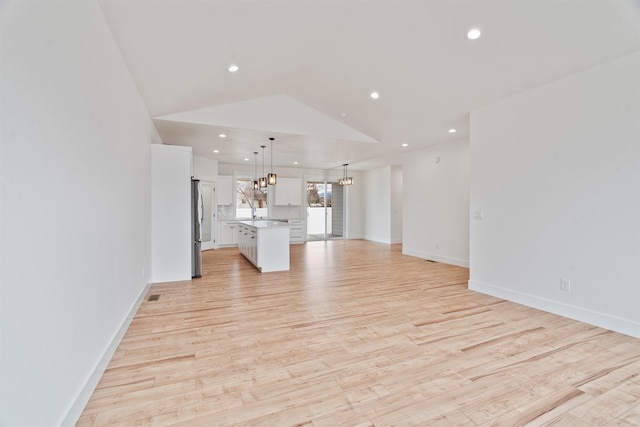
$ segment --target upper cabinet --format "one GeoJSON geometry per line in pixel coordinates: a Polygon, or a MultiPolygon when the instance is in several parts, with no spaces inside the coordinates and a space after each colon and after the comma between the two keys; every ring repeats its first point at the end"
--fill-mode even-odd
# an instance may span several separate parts
{"type": "Polygon", "coordinates": [[[301,205],[301,194],[302,188],[300,179],[292,178],[278,178],[277,183],[275,186],[275,205],[286,205],[297,206],[301,205]]]}
{"type": "Polygon", "coordinates": [[[233,205],[233,194],[232,190],[233,184],[231,176],[218,176],[218,180],[216,189],[217,195],[217,205],[233,205]]]}

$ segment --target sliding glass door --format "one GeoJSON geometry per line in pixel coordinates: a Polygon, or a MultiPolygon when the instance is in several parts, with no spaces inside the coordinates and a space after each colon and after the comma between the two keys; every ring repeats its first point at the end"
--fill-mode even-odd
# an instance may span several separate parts
{"type": "Polygon", "coordinates": [[[307,241],[322,240],[344,237],[344,197],[343,188],[334,182],[320,181],[309,181],[307,184],[307,241]]]}

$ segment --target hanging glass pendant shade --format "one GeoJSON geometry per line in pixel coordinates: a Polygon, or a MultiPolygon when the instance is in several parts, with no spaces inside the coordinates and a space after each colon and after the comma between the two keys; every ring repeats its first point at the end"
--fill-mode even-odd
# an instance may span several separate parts
{"type": "Polygon", "coordinates": [[[270,185],[276,185],[277,180],[277,176],[273,171],[273,143],[274,139],[275,138],[271,137],[269,138],[270,142],[270,146],[271,152],[270,162],[271,166],[270,167],[270,171],[267,176],[267,184],[270,185]]]}
{"type": "Polygon", "coordinates": [[[258,180],[257,179],[257,158],[258,152],[254,152],[254,179],[252,182],[252,186],[253,190],[258,190],[260,189],[258,180]]]}
{"type": "Polygon", "coordinates": [[[344,177],[339,180],[339,185],[344,186],[352,185],[353,183],[353,178],[351,177],[344,177]]]}
{"type": "Polygon", "coordinates": [[[259,187],[262,189],[267,188],[267,177],[265,176],[264,169],[264,150],[266,146],[262,144],[261,149],[262,147],[262,175],[259,179],[259,187]]]}

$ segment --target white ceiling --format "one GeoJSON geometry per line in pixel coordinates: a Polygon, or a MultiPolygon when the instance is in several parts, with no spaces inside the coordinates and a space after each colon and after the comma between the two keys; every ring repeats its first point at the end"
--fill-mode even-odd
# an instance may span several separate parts
{"type": "Polygon", "coordinates": [[[640,0],[559,0],[269,1],[101,0],[103,12],[164,143],[193,146],[195,154],[227,163],[241,163],[275,137],[273,166],[293,166],[324,169],[337,168],[348,162],[354,170],[401,163],[401,156],[407,152],[469,135],[469,110],[640,49],[640,0]],[[479,27],[483,35],[476,41],[466,39],[468,29],[479,27]],[[231,63],[241,67],[236,74],[226,71],[231,63]],[[368,96],[373,89],[381,94],[377,101],[368,96]]]}

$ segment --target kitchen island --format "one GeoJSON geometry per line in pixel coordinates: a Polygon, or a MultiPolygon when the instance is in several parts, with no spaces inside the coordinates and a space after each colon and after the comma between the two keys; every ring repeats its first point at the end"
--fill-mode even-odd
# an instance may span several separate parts
{"type": "Polygon", "coordinates": [[[252,221],[238,221],[238,246],[241,252],[256,268],[262,272],[283,271],[289,270],[290,266],[289,246],[290,242],[290,232],[288,223],[278,221],[262,220],[254,220],[252,221]]]}

